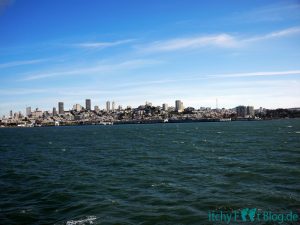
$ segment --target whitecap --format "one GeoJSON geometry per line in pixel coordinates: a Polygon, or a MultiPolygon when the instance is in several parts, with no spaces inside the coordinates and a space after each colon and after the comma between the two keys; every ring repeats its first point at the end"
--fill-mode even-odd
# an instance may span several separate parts
{"type": "Polygon", "coordinates": [[[97,219],[97,217],[95,216],[89,216],[85,219],[75,220],[71,220],[66,222],[66,225],[82,225],[89,224],[93,224],[93,221],[97,219]]]}

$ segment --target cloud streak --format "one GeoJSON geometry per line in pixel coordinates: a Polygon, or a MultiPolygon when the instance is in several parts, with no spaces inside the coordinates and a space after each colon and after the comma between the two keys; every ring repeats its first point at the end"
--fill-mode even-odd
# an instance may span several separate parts
{"type": "Polygon", "coordinates": [[[38,80],[48,78],[61,76],[80,75],[88,75],[103,72],[113,72],[119,70],[131,70],[151,65],[161,63],[161,61],[153,60],[147,60],[138,59],[134,60],[130,60],[118,63],[112,64],[100,64],[92,66],[91,65],[70,70],[60,70],[48,73],[39,73],[30,75],[19,81],[27,81],[38,80]]]}
{"type": "Polygon", "coordinates": [[[201,36],[182,38],[176,38],[167,40],[157,41],[140,47],[141,51],[146,53],[161,52],[167,52],[180,50],[195,49],[207,47],[228,48],[235,48],[244,46],[251,42],[256,42],[266,40],[291,36],[300,34],[300,27],[293,27],[273,32],[256,36],[250,37],[246,37],[236,36],[229,34],[224,33],[220,34],[212,35],[201,36]]]}
{"type": "Polygon", "coordinates": [[[7,68],[19,66],[28,65],[40,63],[49,60],[47,59],[36,59],[34,60],[30,60],[18,61],[8,62],[0,64],[0,69],[5,68],[7,68]]]}
{"type": "Polygon", "coordinates": [[[128,43],[132,42],[136,39],[125,39],[127,40],[123,40],[111,42],[89,42],[73,44],[72,46],[80,48],[89,49],[102,49],[110,47],[112,47],[128,43]]]}

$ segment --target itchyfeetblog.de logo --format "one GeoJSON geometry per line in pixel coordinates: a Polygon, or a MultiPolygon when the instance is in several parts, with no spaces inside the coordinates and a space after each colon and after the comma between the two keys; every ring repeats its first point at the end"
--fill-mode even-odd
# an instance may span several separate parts
{"type": "Polygon", "coordinates": [[[281,211],[280,213],[266,210],[266,211],[257,210],[256,208],[243,208],[245,209],[227,211],[219,210],[209,211],[208,214],[208,220],[211,222],[223,222],[227,224],[229,224],[232,222],[274,222],[280,224],[284,222],[289,222],[291,223],[300,221],[297,213],[291,211],[283,213],[281,211]]]}

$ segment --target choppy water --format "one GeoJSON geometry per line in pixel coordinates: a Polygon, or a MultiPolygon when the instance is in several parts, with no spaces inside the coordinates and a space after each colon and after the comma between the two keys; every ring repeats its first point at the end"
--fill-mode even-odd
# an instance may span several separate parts
{"type": "Polygon", "coordinates": [[[14,128],[0,129],[0,224],[164,224],[213,224],[208,221],[208,211],[215,209],[239,209],[247,207],[255,207],[259,209],[288,210],[300,210],[300,120],[292,120],[282,120],[249,122],[211,123],[166,124],[136,125],[23,128],[14,128]]]}

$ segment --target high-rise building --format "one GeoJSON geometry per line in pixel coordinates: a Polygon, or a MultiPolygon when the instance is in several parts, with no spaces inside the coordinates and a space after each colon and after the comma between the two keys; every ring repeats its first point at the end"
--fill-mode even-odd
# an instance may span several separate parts
{"type": "Polygon", "coordinates": [[[100,112],[99,107],[99,106],[94,106],[94,111],[98,112],[99,110],[100,112]]]}
{"type": "Polygon", "coordinates": [[[58,108],[59,114],[64,114],[64,103],[63,102],[59,102],[58,104],[58,108]]]}
{"type": "Polygon", "coordinates": [[[236,109],[237,117],[246,117],[247,113],[247,107],[245,106],[237,106],[236,109]]]}
{"type": "Polygon", "coordinates": [[[112,110],[114,113],[115,109],[115,102],[113,100],[112,105],[112,110]]]}
{"type": "Polygon", "coordinates": [[[28,118],[31,114],[31,107],[26,107],[26,115],[28,118]]]}
{"type": "Polygon", "coordinates": [[[53,107],[52,114],[53,116],[57,116],[57,111],[55,107],[53,107]]]}
{"type": "Polygon", "coordinates": [[[250,117],[254,117],[255,115],[254,107],[252,106],[247,106],[247,115],[250,117]]]}
{"type": "Polygon", "coordinates": [[[11,109],[10,112],[9,117],[12,118],[13,118],[13,111],[11,109]]]}
{"type": "Polygon", "coordinates": [[[77,111],[77,112],[81,111],[82,107],[80,104],[77,104],[73,105],[73,110],[77,111]]]}
{"type": "Polygon", "coordinates": [[[162,106],[162,108],[164,111],[168,111],[168,104],[164,103],[162,106]]]}
{"type": "Polygon", "coordinates": [[[86,99],[86,110],[91,110],[91,100],[90,99],[86,99]]]}
{"type": "Polygon", "coordinates": [[[107,101],[106,104],[106,111],[110,111],[110,101],[107,101]]]}
{"type": "Polygon", "coordinates": [[[182,112],[184,109],[183,102],[180,100],[176,100],[175,103],[175,110],[178,112],[182,112]]]}

